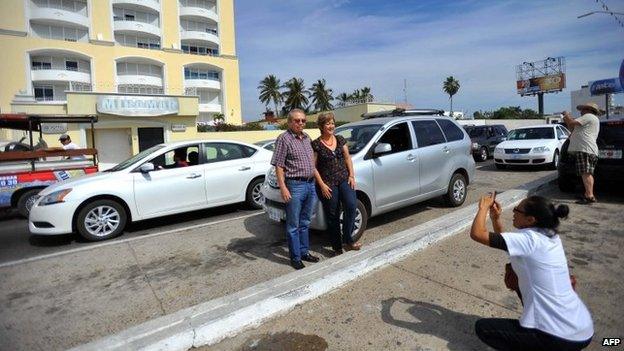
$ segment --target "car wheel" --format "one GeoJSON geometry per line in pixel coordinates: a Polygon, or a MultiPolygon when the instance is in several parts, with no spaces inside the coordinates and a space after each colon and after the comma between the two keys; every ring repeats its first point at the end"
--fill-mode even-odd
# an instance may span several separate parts
{"type": "Polygon", "coordinates": [[[248,206],[254,209],[262,209],[264,202],[264,196],[262,192],[262,185],[264,182],[264,178],[255,178],[249,185],[246,192],[246,202],[248,206]]]}
{"type": "Polygon", "coordinates": [[[562,192],[569,193],[574,192],[576,187],[574,180],[568,178],[564,178],[560,176],[558,179],[558,187],[562,192]]]}
{"type": "MultiPolygon", "coordinates": [[[[366,228],[368,219],[368,214],[365,206],[358,198],[356,201],[356,212],[354,224],[354,229],[351,235],[354,243],[360,240],[366,228]]],[[[340,217],[340,228],[342,232],[343,212],[341,212],[340,217]]]]}
{"type": "Polygon", "coordinates": [[[487,160],[488,158],[488,151],[486,147],[485,146],[481,148],[479,153],[479,157],[478,161],[482,162],[487,160]]]}
{"type": "Polygon", "coordinates": [[[553,161],[549,164],[549,168],[555,170],[557,169],[559,162],[560,155],[558,150],[555,150],[554,154],[553,155],[553,161]]]}
{"type": "Polygon", "coordinates": [[[447,194],[445,195],[445,199],[448,205],[452,207],[456,207],[462,205],[467,197],[467,183],[466,179],[463,175],[459,173],[455,173],[452,177],[449,183],[447,194]]]}
{"type": "Polygon", "coordinates": [[[112,238],[121,234],[126,224],[127,218],[126,210],[116,201],[105,199],[90,202],[79,211],[76,222],[76,228],[81,236],[90,241],[99,241],[112,238]]]}
{"type": "Polygon", "coordinates": [[[498,163],[495,163],[496,168],[499,169],[506,169],[506,165],[498,163]]]}
{"type": "Polygon", "coordinates": [[[37,194],[43,189],[33,189],[27,191],[21,195],[17,202],[17,206],[18,212],[24,217],[28,219],[29,213],[37,198],[37,194]]]}

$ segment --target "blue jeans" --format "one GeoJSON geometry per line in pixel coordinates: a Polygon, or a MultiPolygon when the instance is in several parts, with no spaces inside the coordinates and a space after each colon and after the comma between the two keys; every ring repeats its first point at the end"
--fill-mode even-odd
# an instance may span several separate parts
{"type": "Polygon", "coordinates": [[[332,191],[330,199],[326,199],[320,192],[319,196],[323,204],[324,212],[327,217],[328,231],[331,238],[332,247],[335,251],[342,249],[342,243],[353,244],[352,233],[354,229],[354,224],[356,212],[356,192],[351,188],[346,180],[338,185],[330,187],[332,191]],[[341,208],[343,212],[343,220],[342,233],[340,229],[340,218],[341,208]]]}
{"type": "Polygon", "coordinates": [[[314,207],[316,204],[317,199],[314,182],[309,182],[286,179],[286,185],[291,195],[291,199],[286,205],[286,229],[290,255],[290,259],[294,261],[300,261],[302,256],[308,255],[309,243],[309,228],[314,207]]]}

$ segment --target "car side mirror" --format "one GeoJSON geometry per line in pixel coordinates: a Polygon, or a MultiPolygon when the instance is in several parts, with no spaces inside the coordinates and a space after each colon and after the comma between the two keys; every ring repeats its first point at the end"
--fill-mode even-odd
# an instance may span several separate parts
{"type": "Polygon", "coordinates": [[[148,162],[143,164],[139,167],[139,171],[142,173],[147,173],[151,172],[155,170],[154,164],[150,162],[148,162]]]}
{"type": "Polygon", "coordinates": [[[374,156],[379,156],[383,154],[390,153],[392,150],[392,148],[390,144],[386,143],[378,143],[375,147],[373,152],[374,156]]]}

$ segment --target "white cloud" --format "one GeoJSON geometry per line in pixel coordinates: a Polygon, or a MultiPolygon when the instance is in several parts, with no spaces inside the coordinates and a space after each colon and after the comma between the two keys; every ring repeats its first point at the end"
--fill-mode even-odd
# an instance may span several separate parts
{"type": "Polygon", "coordinates": [[[469,1],[458,3],[449,10],[434,11],[430,8],[408,9],[401,13],[355,7],[358,2],[313,0],[309,1],[237,2],[237,44],[241,70],[241,86],[243,98],[243,112],[246,120],[256,119],[264,108],[258,101],[256,88],[260,79],[269,74],[275,74],[284,81],[294,76],[304,78],[308,87],[317,79],[325,78],[335,94],[364,86],[371,86],[374,96],[403,100],[403,79],[408,81],[408,99],[414,106],[447,108],[449,97],[442,92],[441,85],[446,76],[453,75],[461,82],[461,89],[454,99],[454,107],[465,110],[492,109],[507,105],[517,105],[536,109],[536,99],[518,97],[515,90],[515,64],[563,55],[567,58],[568,89],[559,94],[550,94],[545,97],[546,112],[568,109],[570,102],[569,93],[591,80],[616,76],[619,64],[624,57],[624,29],[616,25],[611,18],[596,15],[580,19],[575,16],[594,10],[592,2],[497,2],[487,5],[469,1]]]}

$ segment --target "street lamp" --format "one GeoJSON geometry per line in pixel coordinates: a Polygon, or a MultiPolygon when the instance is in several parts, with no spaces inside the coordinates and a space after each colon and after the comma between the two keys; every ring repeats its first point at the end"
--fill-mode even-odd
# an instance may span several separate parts
{"type": "Polygon", "coordinates": [[[615,15],[624,15],[624,13],[615,12],[607,11],[594,11],[578,16],[577,17],[577,18],[581,18],[589,16],[596,13],[601,13],[615,15]]]}

